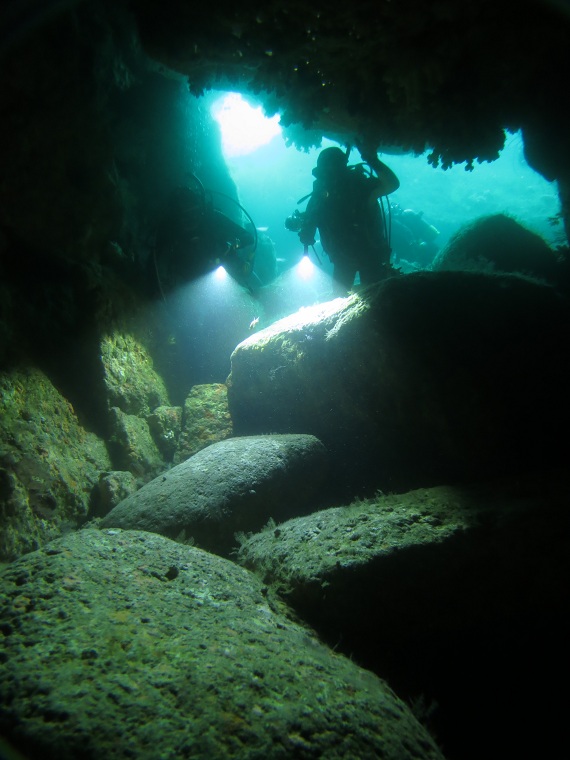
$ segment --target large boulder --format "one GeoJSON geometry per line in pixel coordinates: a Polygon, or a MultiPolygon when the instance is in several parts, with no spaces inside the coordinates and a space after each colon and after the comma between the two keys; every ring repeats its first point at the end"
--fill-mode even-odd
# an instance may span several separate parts
{"type": "Polygon", "coordinates": [[[0,733],[28,757],[63,760],[125,759],[260,760],[304,758],[411,760],[443,760],[433,739],[383,681],[321,645],[311,631],[291,621],[283,606],[275,607],[258,577],[226,560],[149,533],[88,530],[77,532],[15,562],[3,573],[0,597],[1,636],[0,641],[0,733]]]}
{"type": "Polygon", "coordinates": [[[480,218],[463,227],[454,234],[444,249],[439,252],[432,263],[431,268],[435,271],[455,270],[490,271],[518,273],[555,283],[565,278],[568,267],[539,235],[528,229],[507,214],[495,214],[480,218]]]}
{"type": "Polygon", "coordinates": [[[234,350],[227,392],[236,435],[270,432],[315,434],[331,452],[338,478],[356,488],[392,490],[501,475],[525,466],[560,461],[570,418],[569,395],[570,373],[562,357],[570,337],[568,304],[551,288],[513,275],[496,275],[467,272],[423,272],[392,278],[347,298],[304,309],[248,338],[234,350]]]}
{"type": "Polygon", "coordinates": [[[322,501],[321,495],[327,470],[327,456],[324,446],[312,435],[267,435],[227,439],[206,447],[184,462],[161,475],[121,502],[103,519],[102,526],[148,530],[181,540],[193,540],[201,547],[223,555],[228,555],[236,544],[235,533],[258,530],[269,520],[283,520],[309,511],[322,501]]]}
{"type": "Polygon", "coordinates": [[[439,487],[377,497],[290,520],[244,539],[236,559],[279,589],[286,601],[330,643],[387,679],[400,695],[410,700],[422,695],[426,706],[440,705],[432,716],[432,728],[451,757],[478,757],[555,756],[566,728],[563,699],[557,704],[551,689],[552,674],[566,658],[569,629],[566,612],[567,580],[570,574],[567,478],[565,469],[468,487],[439,487]]]}

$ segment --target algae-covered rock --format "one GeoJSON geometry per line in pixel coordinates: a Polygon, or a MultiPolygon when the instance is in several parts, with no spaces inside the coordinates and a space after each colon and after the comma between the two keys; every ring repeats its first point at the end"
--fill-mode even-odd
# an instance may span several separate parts
{"type": "Polygon", "coordinates": [[[554,580],[560,569],[569,530],[565,514],[565,476],[550,472],[543,476],[521,476],[514,482],[492,482],[469,487],[449,486],[419,489],[400,494],[383,495],[297,517],[242,539],[237,561],[261,574],[265,582],[277,584],[294,607],[312,624],[322,627],[324,619],[334,625],[335,631],[367,633],[371,641],[413,639],[437,631],[462,630],[485,619],[500,619],[505,611],[504,600],[509,598],[509,612],[546,602],[544,584],[549,574],[554,580]],[[535,563],[541,563],[541,582],[528,587],[528,575],[535,563]],[[384,625],[382,632],[377,631],[381,618],[384,625]]]}
{"type": "Polygon", "coordinates": [[[445,247],[435,258],[431,267],[435,271],[455,270],[492,271],[518,273],[555,283],[563,275],[563,266],[558,260],[556,254],[539,235],[528,229],[511,217],[504,214],[496,214],[477,219],[456,232],[445,247]]]}
{"type": "Polygon", "coordinates": [[[100,515],[105,515],[120,502],[136,491],[138,487],[135,476],[131,472],[121,470],[101,473],[97,486],[96,513],[100,515]]]}
{"type": "Polygon", "coordinates": [[[237,560],[279,588],[284,599],[332,645],[388,680],[400,695],[412,700],[420,694],[427,705],[439,705],[429,721],[443,746],[462,747],[466,736],[470,737],[468,757],[524,756],[526,746],[544,747],[545,732],[563,742],[564,707],[551,692],[551,673],[566,659],[569,630],[566,611],[567,585],[570,569],[566,471],[540,473],[468,487],[435,487],[376,497],[290,520],[244,539],[237,560]]]}
{"type": "Polygon", "coordinates": [[[200,450],[213,443],[229,438],[232,434],[232,423],[228,408],[227,393],[227,385],[219,383],[195,385],[186,400],[184,405],[182,430],[174,459],[175,463],[180,463],[200,450]]]}
{"type": "Polygon", "coordinates": [[[0,732],[20,752],[47,760],[108,759],[266,760],[307,758],[409,760],[442,760],[442,755],[427,732],[383,681],[322,645],[312,632],[289,619],[286,608],[273,604],[260,580],[253,574],[220,557],[145,532],[84,530],[70,535],[12,564],[3,572],[0,601],[3,634],[0,643],[0,732]]]}
{"type": "Polygon", "coordinates": [[[154,369],[152,358],[144,346],[132,335],[117,331],[103,337],[101,343],[101,358],[103,365],[105,386],[109,408],[117,407],[126,414],[135,415],[147,415],[157,407],[169,404],[168,395],[164,382],[154,369]]]}
{"type": "Polygon", "coordinates": [[[72,407],[51,383],[47,376],[37,369],[20,369],[10,372],[0,373],[0,557],[11,559],[60,535],[62,530],[71,528],[85,518],[90,507],[92,492],[101,472],[110,469],[110,462],[104,442],[81,426],[72,407]]]}
{"type": "Polygon", "coordinates": [[[153,413],[148,416],[147,420],[150,431],[157,446],[166,461],[171,462],[175,455],[178,444],[182,422],[182,408],[177,406],[173,407],[169,406],[160,406],[155,409],[153,413]]]}
{"type": "Polygon", "coordinates": [[[153,439],[148,424],[145,419],[137,416],[123,413],[119,408],[115,407],[110,410],[110,424],[111,432],[109,445],[116,467],[132,472],[137,477],[147,480],[165,468],[165,462],[153,439]]]}
{"type": "Polygon", "coordinates": [[[234,349],[228,387],[228,399],[236,435],[305,432],[319,437],[331,453],[335,473],[354,490],[405,490],[419,486],[503,476],[524,467],[550,466],[566,457],[562,441],[570,424],[570,371],[561,358],[561,349],[570,339],[570,309],[554,288],[512,275],[495,275],[471,272],[424,272],[390,278],[347,298],[304,309],[248,338],[234,349]]]}
{"type": "Polygon", "coordinates": [[[280,520],[309,511],[321,503],[328,463],[326,450],[319,440],[310,435],[268,435],[233,438],[213,444],[159,476],[117,505],[102,521],[102,526],[148,530],[174,538],[193,539],[203,548],[225,555],[231,552],[236,543],[235,532],[259,530],[269,519],[280,520]]]}

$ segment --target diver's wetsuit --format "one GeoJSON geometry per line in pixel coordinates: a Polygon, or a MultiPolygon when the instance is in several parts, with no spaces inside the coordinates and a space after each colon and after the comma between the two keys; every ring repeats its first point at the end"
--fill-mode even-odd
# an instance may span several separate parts
{"type": "Polygon", "coordinates": [[[360,282],[365,285],[380,280],[389,273],[390,261],[390,247],[386,237],[383,215],[377,199],[397,188],[399,182],[387,166],[388,182],[382,177],[367,176],[360,167],[343,167],[341,171],[325,176],[318,176],[313,185],[313,191],[305,213],[303,227],[299,234],[302,244],[313,244],[315,231],[319,229],[321,244],[334,265],[334,276],[338,292],[347,292],[353,284],[356,272],[360,272],[360,282]]]}

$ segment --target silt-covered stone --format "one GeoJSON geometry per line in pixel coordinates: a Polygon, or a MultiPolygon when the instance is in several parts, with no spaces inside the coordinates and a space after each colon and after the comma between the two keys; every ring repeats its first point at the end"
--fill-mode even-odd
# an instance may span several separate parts
{"type": "Polygon", "coordinates": [[[258,530],[270,519],[279,520],[308,512],[321,502],[328,468],[327,452],[321,442],[312,435],[268,435],[232,438],[213,444],[159,476],[117,505],[102,521],[102,526],[147,530],[174,538],[195,540],[201,547],[226,556],[236,544],[235,533],[258,530]]]}
{"type": "Polygon", "coordinates": [[[442,754],[411,712],[380,679],[322,645],[310,630],[291,621],[285,608],[272,602],[258,577],[224,559],[147,532],[83,530],[57,541],[9,566],[3,573],[0,600],[2,635],[0,639],[0,733],[27,756],[56,760],[136,758],[140,760],[282,760],[304,758],[410,760],[442,760],[442,754]]]}
{"type": "Polygon", "coordinates": [[[567,390],[570,374],[559,352],[570,339],[570,309],[553,288],[513,275],[494,275],[471,272],[424,272],[390,278],[349,297],[305,309],[266,328],[240,344],[232,354],[232,371],[227,383],[230,410],[236,435],[267,432],[308,433],[317,436],[329,448],[341,484],[350,483],[352,490],[406,490],[417,486],[503,476],[523,466],[541,467],[561,461],[570,412],[567,390]]]}

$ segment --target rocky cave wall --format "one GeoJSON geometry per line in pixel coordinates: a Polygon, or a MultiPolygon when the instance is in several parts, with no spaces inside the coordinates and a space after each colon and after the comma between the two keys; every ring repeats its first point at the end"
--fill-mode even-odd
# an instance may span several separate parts
{"type": "Polygon", "coordinates": [[[426,3],[416,0],[346,3],[261,2],[246,0],[237,7],[226,0],[216,3],[216,13],[178,0],[158,4],[134,0],[129,5],[137,21],[143,44],[150,55],[189,76],[191,88],[197,93],[219,81],[260,93],[268,108],[282,111],[282,122],[344,135],[347,140],[378,146],[391,145],[418,152],[432,148],[432,162],[441,164],[493,160],[504,143],[504,128],[523,129],[530,143],[529,156],[535,168],[552,179],[567,175],[570,162],[565,134],[565,106],[559,83],[568,72],[568,12],[562,3],[531,0],[498,2],[479,0],[459,4],[449,0],[426,3]]]}
{"type": "MultiPolygon", "coordinates": [[[[47,366],[69,384],[89,384],[94,364],[88,357],[102,332],[135,314],[145,300],[158,294],[150,254],[157,225],[168,207],[169,195],[176,186],[189,183],[194,172],[207,187],[236,199],[237,191],[222,157],[219,129],[207,110],[190,93],[183,77],[161,72],[140,49],[131,18],[100,3],[78,3],[69,10],[51,16],[11,46],[0,45],[2,59],[0,160],[2,164],[0,198],[0,364],[8,366],[24,359],[47,366]]],[[[217,204],[225,211],[234,207],[220,195],[217,204]]]]}

